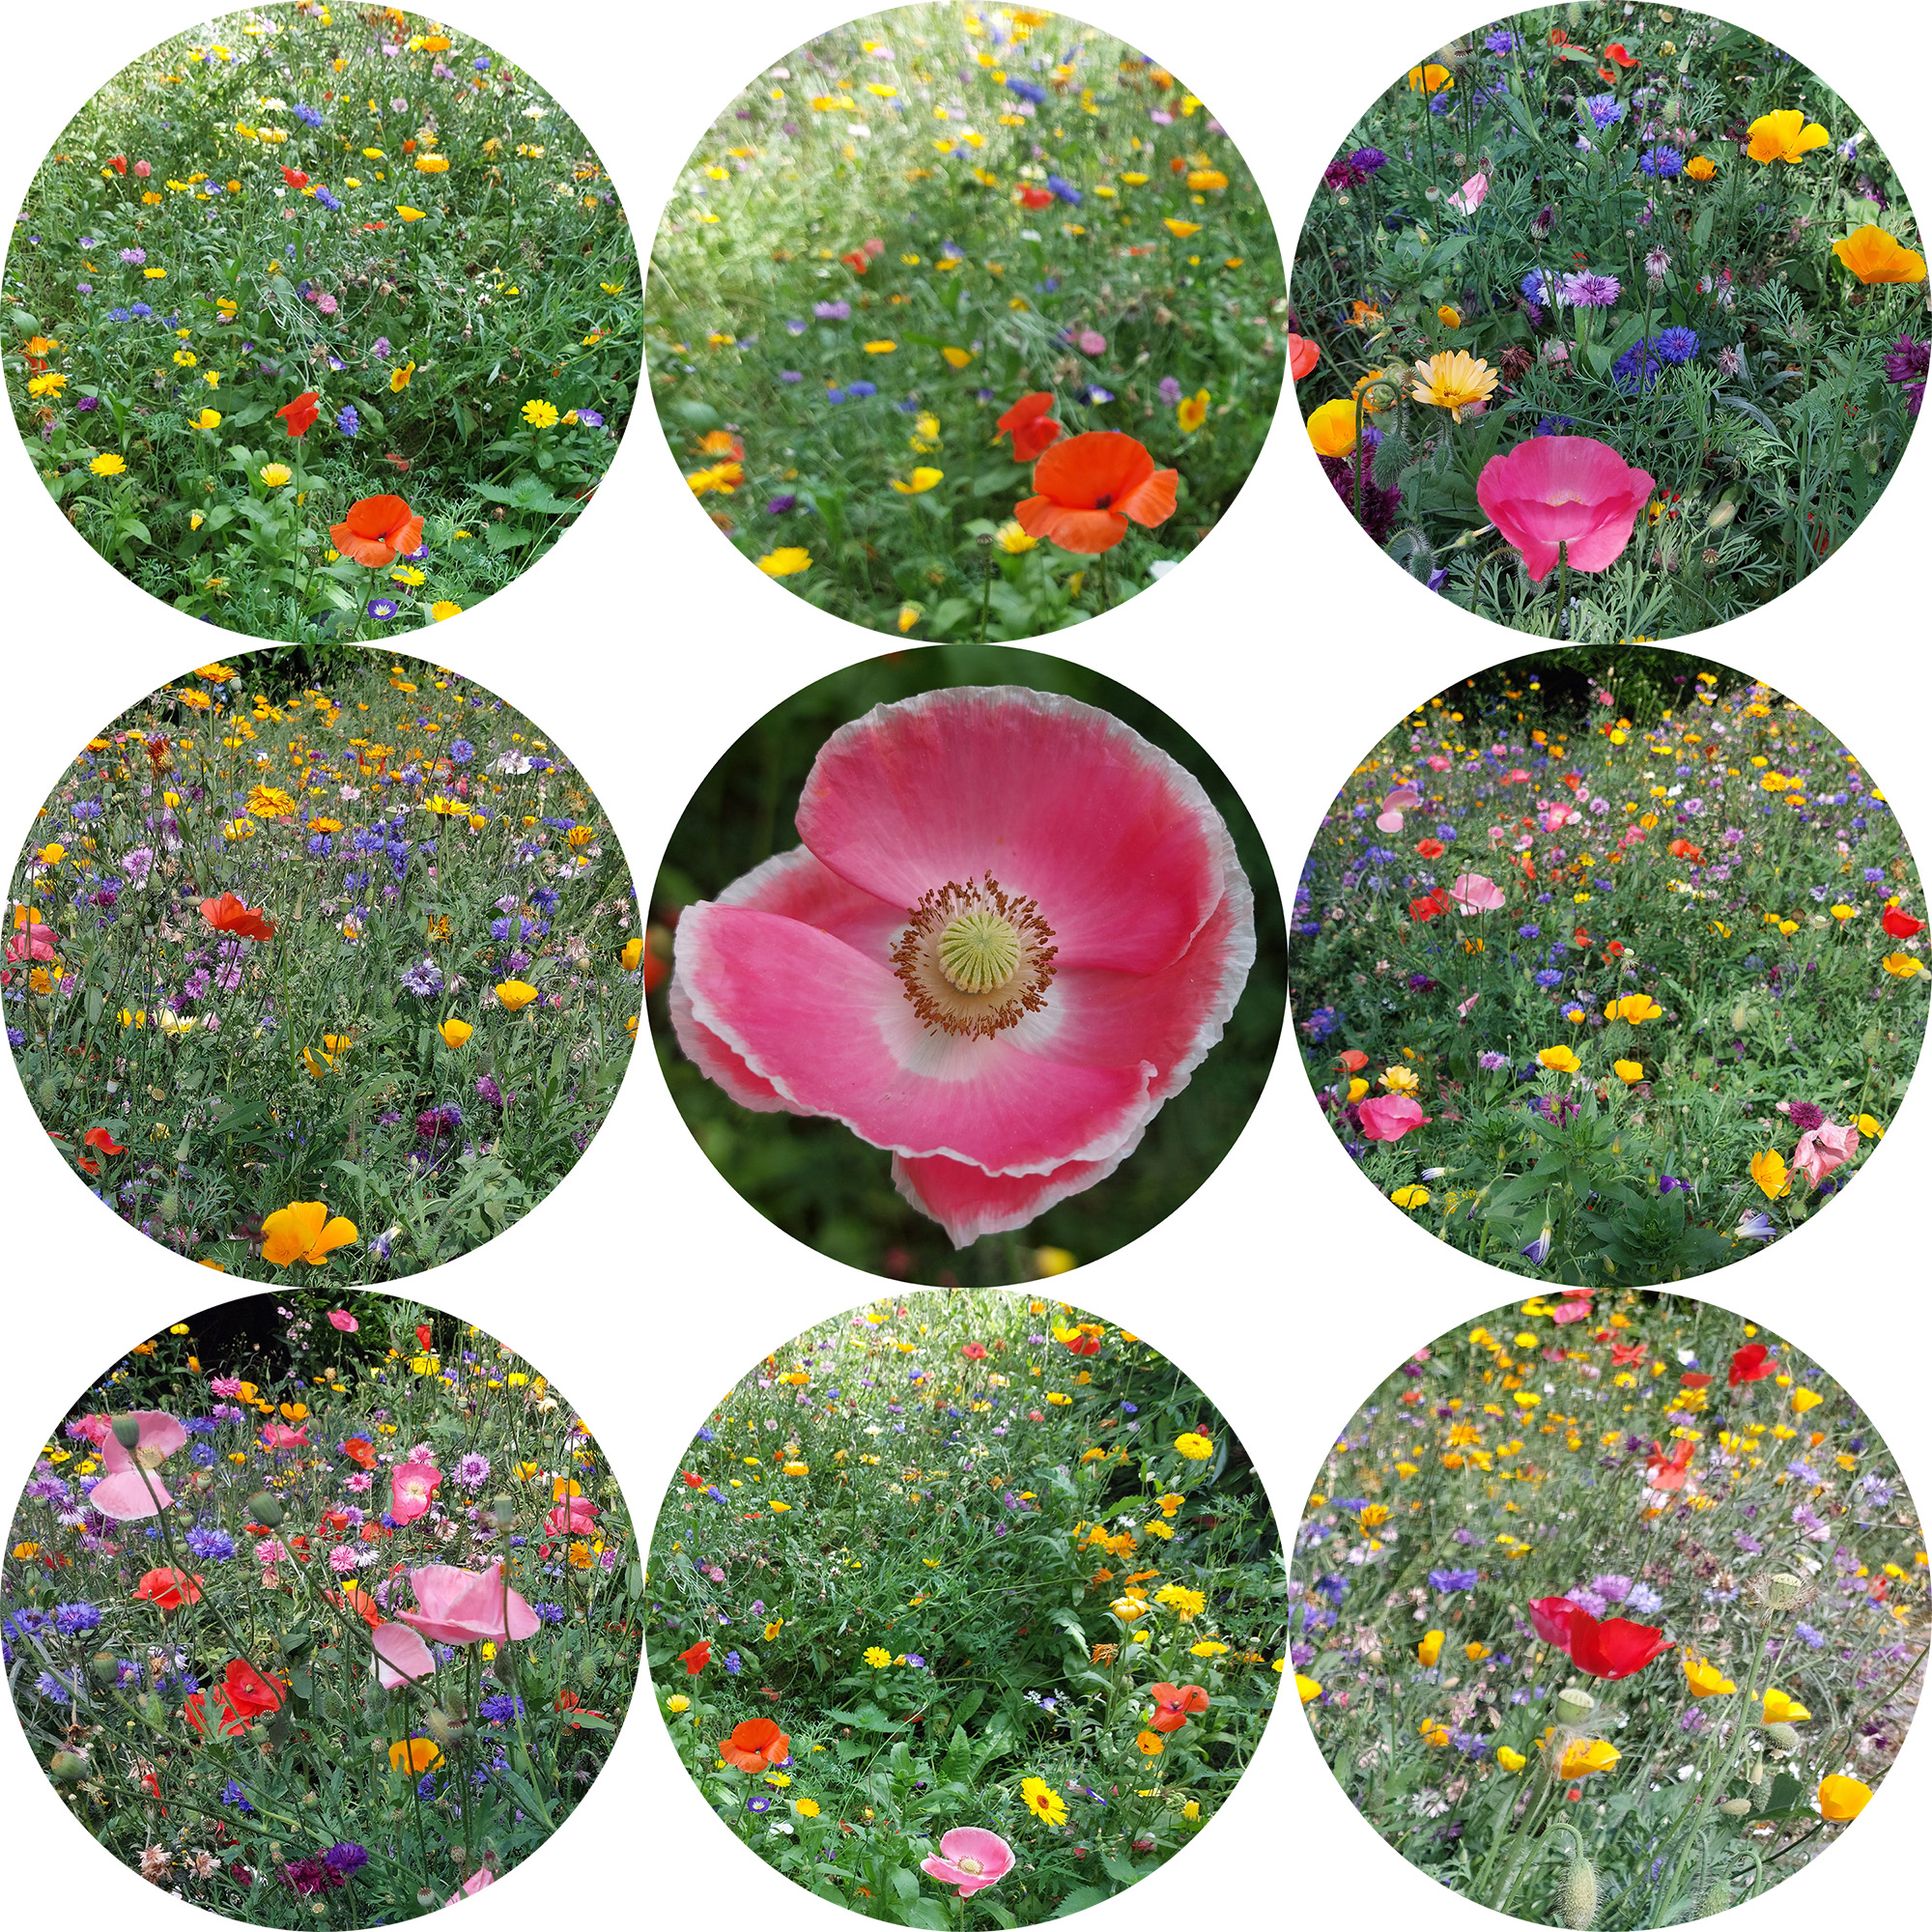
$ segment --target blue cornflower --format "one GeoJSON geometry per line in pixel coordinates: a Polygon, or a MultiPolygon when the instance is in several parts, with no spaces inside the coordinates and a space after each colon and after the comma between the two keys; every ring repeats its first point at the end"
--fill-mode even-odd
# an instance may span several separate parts
{"type": "Polygon", "coordinates": [[[1520,293],[1528,301],[1549,305],[1561,299],[1561,290],[1555,279],[1538,268],[1527,272],[1520,284],[1520,293]]]}
{"type": "Polygon", "coordinates": [[[1793,1634],[1809,1648],[1815,1650],[1822,1648],[1826,1641],[1824,1634],[1812,1627],[1799,1620],[1793,1627],[1793,1634]]]}
{"type": "Polygon", "coordinates": [[[1047,91],[1036,82],[1010,75],[1005,84],[1008,91],[1036,105],[1042,104],[1048,99],[1047,91]]]}
{"type": "Polygon", "coordinates": [[[336,427],[343,436],[353,438],[358,433],[360,425],[358,413],[354,405],[344,405],[336,414],[336,427]]]}
{"type": "Polygon", "coordinates": [[[219,1802],[224,1804],[233,1805],[245,1814],[254,1815],[255,1807],[250,1804],[239,1782],[232,1778],[226,1781],[219,1795],[219,1802]]]}
{"type": "Polygon", "coordinates": [[[1077,206],[1083,202],[1085,196],[1062,176],[1051,174],[1046,177],[1046,187],[1057,197],[1070,205],[1077,206]]]}
{"type": "Polygon", "coordinates": [[[1519,936],[1524,939],[1533,940],[1540,937],[1540,926],[1533,924],[1526,924],[1519,927],[1519,936]]]}
{"type": "Polygon", "coordinates": [[[1384,152],[1377,148],[1369,147],[1352,151],[1347,157],[1350,163],[1364,174],[1372,174],[1387,164],[1388,157],[1384,152]]]}
{"type": "Polygon", "coordinates": [[[1672,178],[1681,173],[1684,166],[1683,155],[1676,148],[1658,145],[1646,150],[1638,161],[1639,173],[1659,178],[1672,178]]]}
{"type": "Polygon", "coordinates": [[[352,1842],[343,1842],[332,1845],[324,1855],[324,1863],[333,1870],[346,1875],[353,1873],[368,1862],[368,1854],[361,1845],[352,1842]]]}
{"type": "Polygon", "coordinates": [[[101,1612],[95,1605],[82,1603],[57,1605],[54,1613],[55,1626],[60,1634],[71,1635],[98,1627],[101,1621],[101,1612]]]}
{"type": "Polygon", "coordinates": [[[1662,366],[1647,340],[1640,339],[1614,361],[1612,374],[1615,385],[1625,393],[1644,393],[1654,386],[1661,373],[1662,366]]]}
{"type": "Polygon", "coordinates": [[[1485,36],[1485,45],[1492,52],[1499,56],[1505,56],[1515,51],[1520,43],[1518,35],[1507,29],[1496,29],[1485,36]]]}
{"type": "Polygon", "coordinates": [[[1474,1590],[1478,1580],[1478,1572],[1473,1569],[1436,1569],[1429,1572],[1429,1581],[1434,1588],[1444,1593],[1474,1590]]]}
{"type": "Polygon", "coordinates": [[[298,102],[290,110],[295,118],[310,128],[320,128],[323,124],[323,115],[312,106],[298,102]]]}
{"type": "Polygon", "coordinates": [[[830,387],[825,394],[825,401],[831,405],[840,405],[846,400],[846,391],[838,387],[830,387]]]}
{"type": "Polygon", "coordinates": [[[230,1533],[218,1527],[198,1526],[188,1531],[185,1540],[190,1552],[203,1562],[223,1562],[231,1559],[236,1551],[236,1545],[230,1533]]]}
{"type": "Polygon", "coordinates": [[[1567,416],[1558,415],[1541,417],[1533,434],[1537,437],[1552,437],[1560,434],[1562,430],[1575,426],[1575,420],[1567,416]]]}
{"type": "Polygon", "coordinates": [[[1688,327],[1675,326],[1663,329],[1656,339],[1655,348],[1665,363],[1676,365],[1688,362],[1697,355],[1699,350],[1699,339],[1695,331],[1688,327]]]}
{"type": "Polygon", "coordinates": [[[1564,976],[1560,971],[1546,968],[1535,974],[1534,980],[1537,985],[1546,989],[1553,988],[1562,982],[1564,976]]]}
{"type": "Polygon", "coordinates": [[[1590,115],[1597,129],[1601,131],[1622,120],[1625,109],[1613,94],[1602,94],[1584,99],[1580,104],[1590,115]]]}
{"type": "Polygon", "coordinates": [[[478,1706],[479,1715],[488,1722],[510,1722],[523,1714],[524,1707],[521,1698],[513,1693],[505,1693],[482,1699],[478,1706]]]}
{"type": "Polygon", "coordinates": [[[849,384],[846,387],[846,394],[852,399],[867,399],[878,393],[877,385],[869,381],[862,380],[849,384]]]}
{"type": "Polygon", "coordinates": [[[35,1687],[42,1696],[58,1705],[65,1705],[72,1701],[66,1686],[49,1672],[43,1671],[36,1678],[35,1687]]]}
{"type": "Polygon", "coordinates": [[[314,199],[328,212],[339,212],[344,204],[326,187],[318,185],[315,190],[314,199]]]}
{"type": "Polygon", "coordinates": [[[473,70],[479,73],[484,73],[490,71],[492,64],[490,57],[484,56],[476,56],[472,62],[473,70]]]}

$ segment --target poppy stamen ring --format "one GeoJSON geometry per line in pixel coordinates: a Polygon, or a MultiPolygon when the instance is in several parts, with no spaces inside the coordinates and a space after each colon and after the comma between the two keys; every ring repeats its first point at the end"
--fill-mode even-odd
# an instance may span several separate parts
{"type": "Polygon", "coordinates": [[[918,1017],[929,1031],[971,1037],[989,1037],[1015,1025],[1026,1013],[1043,1009],[1045,992],[1054,976],[1055,937],[1035,901],[1006,895],[989,871],[980,883],[950,883],[926,894],[907,914],[909,922],[890,958],[918,1017]]]}

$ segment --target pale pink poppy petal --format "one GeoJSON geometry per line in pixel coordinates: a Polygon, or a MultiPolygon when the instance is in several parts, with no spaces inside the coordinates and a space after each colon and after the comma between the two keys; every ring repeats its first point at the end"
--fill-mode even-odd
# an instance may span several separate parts
{"type": "Polygon", "coordinates": [[[874,710],[837,731],[819,752],[796,814],[801,838],[831,869],[886,902],[911,908],[930,890],[992,874],[1006,893],[1034,899],[1055,935],[1060,966],[1093,965],[1148,973],[1177,958],[1218,902],[1230,837],[1199,782],[1169,756],[1110,715],[1076,700],[1018,687],[942,689],[874,710]]]}
{"type": "Polygon", "coordinates": [[[398,1612],[399,1619],[432,1641],[459,1645],[482,1639],[525,1639],[536,1634],[540,1620],[515,1588],[505,1589],[499,1564],[480,1573],[444,1565],[430,1565],[412,1572],[410,1581],[417,1600],[417,1608],[398,1612]]]}
{"type": "Polygon", "coordinates": [[[120,1520],[134,1520],[158,1515],[158,1507],[166,1507],[174,1500],[156,1472],[150,1472],[146,1482],[138,1469],[128,1467],[103,1478],[89,1494],[88,1502],[102,1515],[120,1520]]]}
{"type": "Polygon", "coordinates": [[[895,1187],[912,1207],[941,1224],[955,1247],[964,1248],[983,1235],[1010,1232],[1024,1227],[1050,1207],[1107,1179],[1137,1149],[1142,1135],[1138,1131],[1115,1153],[1100,1161],[1068,1162],[1042,1175],[1019,1176],[994,1175],[978,1166],[938,1156],[911,1159],[895,1154],[891,1171],[895,1187]]]}
{"type": "MultiPolygon", "coordinates": [[[[155,1451],[163,1458],[185,1447],[188,1439],[187,1434],[178,1419],[162,1411],[130,1411],[127,1416],[139,1426],[139,1448],[151,1452],[149,1460],[152,1465],[155,1451]]],[[[110,1431],[101,1444],[103,1463],[109,1473],[134,1467],[132,1453],[123,1447],[110,1431]]]]}
{"type": "Polygon", "coordinates": [[[708,1077],[717,1083],[740,1105],[756,1112],[807,1112],[782,1096],[770,1081],[753,1072],[741,1057],[719,1036],[696,1017],[686,980],[675,964],[668,991],[668,1008],[674,1033],[683,1053],[708,1077]]]}
{"type": "Polygon", "coordinates": [[[1403,831],[1405,823],[1404,812],[1398,810],[1388,810],[1381,812],[1375,821],[1378,829],[1385,833],[1398,834],[1403,831]]]}
{"type": "Polygon", "coordinates": [[[695,1017],[798,1112],[835,1117],[871,1144],[910,1157],[941,1153],[1011,1176],[1042,1173],[1070,1161],[1102,1160],[1120,1149],[1152,1111],[1148,1089],[1158,1069],[1149,1063],[1100,1067],[1059,1065],[1042,1078],[1024,1049],[1027,1021],[988,1040],[926,1033],[892,971],[819,930],[753,910],[701,903],[686,909],[677,927],[677,961],[695,1017]]]}
{"type": "Polygon", "coordinates": [[[376,1652],[378,1679],[383,1688],[390,1689],[431,1674],[435,1667],[435,1658],[417,1631],[400,1623],[381,1622],[369,1633],[376,1652]]]}

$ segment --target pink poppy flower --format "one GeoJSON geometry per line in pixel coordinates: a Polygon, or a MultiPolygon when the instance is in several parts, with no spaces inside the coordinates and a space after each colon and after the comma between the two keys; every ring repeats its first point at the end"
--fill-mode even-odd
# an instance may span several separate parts
{"type": "Polygon", "coordinates": [[[99,1446],[107,1473],[87,1498],[99,1514],[122,1521],[155,1517],[174,1500],[156,1473],[164,1459],[186,1444],[188,1435],[180,1421],[162,1411],[134,1411],[127,1418],[138,1424],[140,1436],[133,1450],[125,1449],[110,1432],[99,1446]]]}
{"type": "Polygon", "coordinates": [[[1225,825],[1196,780],[1164,753],[1102,711],[1063,696],[1002,686],[939,691],[877,708],[836,732],[818,752],[795,819],[803,841],[681,915],[668,1000],[682,1051],[744,1107],[836,1119],[892,1156],[895,1185],[962,1248],[986,1233],[1020,1229],[1048,1207],[1107,1178],[1134,1151],[1150,1121],[1220,1037],[1255,957],[1252,893],[1225,825]]]}
{"type": "Polygon", "coordinates": [[[1651,474],[1627,465],[1613,448],[1591,438],[1565,436],[1530,439],[1486,464],[1477,481],[1479,504],[1506,540],[1521,553],[1532,582],[1540,584],[1558,564],[1558,542],[1567,540],[1570,568],[1596,573],[1615,562],[1630,542],[1635,519],[1658,487],[1651,474]]]}
{"type": "Polygon", "coordinates": [[[549,1512],[544,1520],[545,1530],[553,1535],[582,1534],[594,1531],[598,1507],[583,1497],[569,1497],[549,1512]]]}
{"type": "Polygon", "coordinates": [[[922,1869],[944,1885],[955,1886],[961,1899],[993,1886],[1012,1868],[1016,1859],[1011,1847],[996,1833],[978,1828],[957,1828],[943,1834],[939,1854],[922,1861],[922,1869]]]}
{"type": "Polygon", "coordinates": [[[408,1524],[427,1514],[441,1480],[441,1472],[431,1463],[411,1461],[395,1465],[391,1470],[392,1499],[389,1513],[398,1525],[408,1524]]]}
{"type": "Polygon", "coordinates": [[[1479,993],[1471,996],[1458,1006],[1457,1011],[1460,1020],[1467,1016],[1481,997],[1479,993]]]}
{"type": "Polygon", "coordinates": [[[1548,806],[1542,813],[1542,822],[1545,830],[1553,833],[1579,815],[1567,805],[1557,801],[1548,806]]]}
{"type": "Polygon", "coordinates": [[[5,955],[8,962],[38,961],[51,960],[58,942],[58,935],[52,928],[36,922],[14,933],[6,942],[5,955]]]}
{"type": "Polygon", "coordinates": [[[1428,755],[1425,762],[1430,769],[1438,772],[1445,772],[1452,768],[1453,760],[1447,756],[1437,753],[1428,755]]]}
{"type": "Polygon", "coordinates": [[[505,1589],[500,1562],[479,1573],[443,1565],[430,1565],[412,1572],[410,1579],[418,1607],[399,1612],[400,1619],[429,1640],[457,1646],[479,1640],[526,1640],[539,1630],[539,1620],[525,1599],[514,1589],[505,1589]]]}
{"type": "Polygon", "coordinates": [[[328,1312],[327,1319],[330,1324],[339,1331],[347,1333],[358,1332],[359,1324],[357,1319],[345,1310],[338,1309],[328,1312]]]}
{"type": "Polygon", "coordinates": [[[1376,821],[1378,828],[1385,833],[1400,833],[1404,827],[1404,811],[1421,805],[1421,794],[1409,785],[1402,785],[1391,791],[1384,800],[1380,812],[1376,821]]]}
{"type": "Polygon", "coordinates": [[[305,1427],[300,1429],[291,1428],[279,1423],[270,1423],[263,1428],[260,1440],[271,1450],[280,1450],[308,1445],[308,1438],[305,1427]]]}
{"type": "Polygon", "coordinates": [[[1495,883],[1484,875],[1466,873],[1458,876],[1448,887],[1449,897],[1457,904],[1462,915],[1470,916],[1478,913],[1498,910],[1506,904],[1506,895],[1495,883]]]}
{"type": "Polygon", "coordinates": [[[1828,1121],[1801,1136],[1792,1159],[1792,1167],[1804,1173],[1811,1187],[1816,1189],[1826,1177],[1856,1154],[1860,1137],[1856,1125],[1837,1125],[1828,1121]]]}
{"type": "Polygon", "coordinates": [[[1364,1137],[1372,1141],[1398,1141],[1408,1132],[1431,1122],[1417,1103],[1406,1095],[1389,1094],[1362,1101],[1357,1109],[1364,1137]]]}
{"type": "Polygon", "coordinates": [[[443,1901],[444,1909],[466,1897],[472,1896],[493,1883],[493,1874],[488,1866],[481,1866],[464,1884],[459,1890],[443,1901]]]}
{"type": "Polygon", "coordinates": [[[377,1657],[377,1674],[382,1688],[388,1689],[430,1675],[435,1669],[435,1659],[421,1635],[405,1624],[384,1621],[376,1624],[370,1631],[371,1641],[377,1657]]]}
{"type": "Polygon", "coordinates": [[[1593,1311],[1591,1302],[1587,1299],[1567,1299],[1555,1305],[1551,1313],[1551,1320],[1560,1326],[1591,1319],[1593,1311]]]}
{"type": "Polygon", "coordinates": [[[1487,174],[1479,170],[1463,184],[1461,189],[1447,198],[1446,206],[1453,212],[1461,213],[1473,213],[1481,205],[1488,193],[1489,180],[1487,174]]]}

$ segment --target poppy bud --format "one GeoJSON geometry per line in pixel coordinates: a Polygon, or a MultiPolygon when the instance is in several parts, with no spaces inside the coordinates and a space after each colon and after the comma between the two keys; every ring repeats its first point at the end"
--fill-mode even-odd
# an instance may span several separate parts
{"type": "Polygon", "coordinates": [[[1805,1585],[1799,1577],[1789,1573],[1773,1573],[1767,1581],[1765,1595],[1769,1607],[1775,1611],[1786,1610],[1795,1606],[1805,1596],[1805,1585]]]}
{"type": "Polygon", "coordinates": [[[1736,518],[1737,506],[1735,501],[1725,498],[1713,507],[1707,519],[1707,528],[1718,532],[1728,526],[1736,518]]]}
{"type": "Polygon", "coordinates": [[[1790,1723],[1778,1722],[1766,1727],[1766,1736],[1781,1749],[1790,1752],[1795,1752],[1800,1747],[1800,1736],[1790,1723]]]}
{"type": "Polygon", "coordinates": [[[1697,1900],[1696,1917],[1711,1918],[1728,1910],[1733,1901],[1728,1880],[1720,1877],[1713,1880],[1697,1900]]]}
{"type": "Polygon", "coordinates": [[[137,1701],[136,1708],[142,1719],[153,1728],[163,1729],[166,1723],[166,1711],[158,1695],[151,1691],[142,1695],[137,1701]]]}
{"type": "Polygon", "coordinates": [[[1565,1882],[1559,1907],[1560,1923],[1572,1932],[1584,1932],[1593,1922],[1598,1909],[1598,1881],[1594,1866],[1580,1855],[1572,1865],[1565,1882]]]}
{"type": "Polygon", "coordinates": [[[96,1682],[103,1687],[111,1687],[118,1681],[119,1667],[117,1659],[110,1652],[103,1652],[96,1655],[90,1662],[90,1672],[96,1682]]]}
{"type": "Polygon", "coordinates": [[[157,1215],[166,1226],[173,1227],[177,1222],[179,1210],[179,1195],[171,1189],[161,1195],[156,1205],[157,1215]]]}
{"type": "Polygon", "coordinates": [[[1725,1801],[1719,1808],[1724,1815],[1734,1818],[1741,1818],[1749,1814],[1752,1807],[1750,1800],[1739,1798],[1725,1801]]]}
{"type": "Polygon", "coordinates": [[[88,1760],[82,1755],[64,1750],[55,1753],[49,1762],[49,1772],[56,1781],[66,1783],[77,1782],[86,1776],[89,1769],[88,1760]]]}
{"type": "Polygon", "coordinates": [[[494,1498],[491,1504],[489,1513],[493,1526],[499,1529],[507,1528],[515,1520],[515,1498],[505,1492],[494,1498]]]}
{"type": "Polygon", "coordinates": [[[1558,1694],[1556,1701],[1559,1712],[1567,1722],[1577,1725],[1583,1723],[1595,1709],[1595,1700],[1578,1687],[1568,1687],[1558,1694]]]}
{"type": "Polygon", "coordinates": [[[130,1414],[114,1417],[111,1425],[112,1433],[117,1443],[126,1450],[132,1451],[138,1446],[140,1439],[140,1422],[130,1414]]]}
{"type": "Polygon", "coordinates": [[[272,1494],[265,1491],[248,1497],[247,1506],[251,1520],[270,1528],[278,1527],[284,1520],[284,1512],[281,1505],[272,1494]]]}

